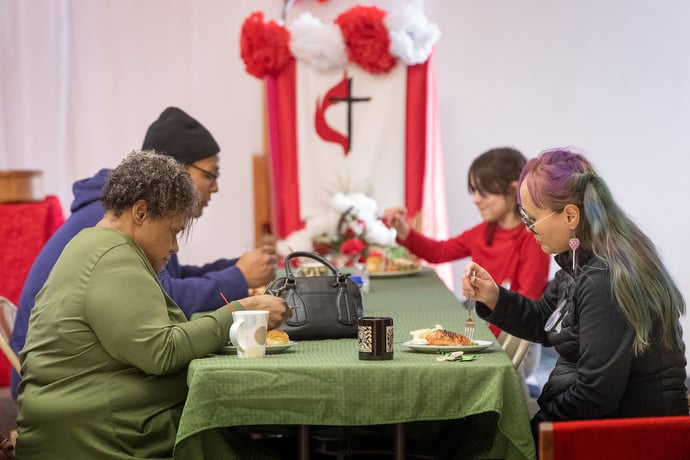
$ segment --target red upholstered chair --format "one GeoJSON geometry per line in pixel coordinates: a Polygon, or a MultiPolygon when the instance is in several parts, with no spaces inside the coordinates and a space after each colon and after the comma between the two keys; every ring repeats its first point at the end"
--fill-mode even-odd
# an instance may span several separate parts
{"type": "Polygon", "coordinates": [[[539,444],[539,460],[620,459],[630,460],[641,459],[670,460],[690,460],[690,416],[668,416],[660,417],[588,420],[546,423],[540,423],[539,444]]]}

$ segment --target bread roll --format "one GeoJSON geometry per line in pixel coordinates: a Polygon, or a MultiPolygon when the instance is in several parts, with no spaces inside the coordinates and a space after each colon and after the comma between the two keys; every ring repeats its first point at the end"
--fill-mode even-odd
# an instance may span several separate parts
{"type": "Polygon", "coordinates": [[[287,333],[279,329],[272,329],[267,332],[266,341],[267,345],[289,344],[289,337],[287,333]]]}

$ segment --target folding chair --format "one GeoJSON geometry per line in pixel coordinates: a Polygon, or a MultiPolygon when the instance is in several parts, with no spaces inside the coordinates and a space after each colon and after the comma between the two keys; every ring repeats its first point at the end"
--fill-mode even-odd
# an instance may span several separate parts
{"type": "Polygon", "coordinates": [[[15,352],[11,348],[9,344],[10,337],[14,326],[16,315],[16,307],[11,301],[4,297],[0,296],[0,348],[7,358],[14,369],[18,372],[20,372],[20,367],[18,358],[15,352]]]}
{"type": "Polygon", "coordinates": [[[530,341],[524,339],[520,339],[517,337],[502,331],[498,338],[498,340],[510,358],[516,370],[520,366],[531,345],[530,341]]]}

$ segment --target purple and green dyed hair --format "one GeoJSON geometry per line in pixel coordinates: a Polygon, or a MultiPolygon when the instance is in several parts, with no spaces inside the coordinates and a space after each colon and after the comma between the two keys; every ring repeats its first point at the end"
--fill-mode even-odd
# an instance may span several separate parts
{"type": "Polygon", "coordinates": [[[682,340],[677,324],[679,315],[685,313],[685,301],[658,254],[654,244],[615,202],[609,189],[588,160],[581,154],[568,149],[551,149],[543,152],[537,157],[527,162],[520,176],[519,184],[525,183],[529,194],[536,206],[542,209],[560,212],[569,204],[574,204],[580,209],[581,219],[575,232],[583,247],[591,248],[594,254],[605,262],[610,270],[612,295],[625,318],[629,321],[635,331],[634,353],[640,355],[649,347],[653,324],[657,321],[663,326],[662,342],[669,346],[678,346],[682,340]]]}

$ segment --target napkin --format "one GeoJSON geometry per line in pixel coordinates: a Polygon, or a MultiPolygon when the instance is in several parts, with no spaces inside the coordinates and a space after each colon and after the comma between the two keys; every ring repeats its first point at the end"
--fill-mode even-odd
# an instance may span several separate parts
{"type": "Polygon", "coordinates": [[[436,358],[436,360],[440,362],[447,361],[470,361],[476,359],[476,355],[464,355],[464,351],[454,351],[456,352],[447,353],[443,355],[436,358]]]}

